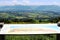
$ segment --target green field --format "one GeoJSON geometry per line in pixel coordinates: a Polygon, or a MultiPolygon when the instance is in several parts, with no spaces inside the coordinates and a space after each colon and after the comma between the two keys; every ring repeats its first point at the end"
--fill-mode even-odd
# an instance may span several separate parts
{"type": "Polygon", "coordinates": [[[56,35],[54,34],[45,34],[47,35],[41,34],[43,35],[37,34],[39,35],[7,35],[5,36],[5,40],[56,40],[56,35]]]}
{"type": "Polygon", "coordinates": [[[29,11],[25,12],[27,11],[21,12],[23,11],[19,12],[21,11],[17,12],[15,12],[9,11],[11,12],[7,11],[6,12],[2,11],[4,12],[0,12],[0,22],[3,22],[9,24],[33,24],[46,23],[57,23],[60,19],[60,15],[57,11],[57,13],[53,12],[48,11],[50,12],[44,11],[46,12],[42,11],[43,12],[38,11],[37,13],[37,11],[27,12],[29,11]]]}

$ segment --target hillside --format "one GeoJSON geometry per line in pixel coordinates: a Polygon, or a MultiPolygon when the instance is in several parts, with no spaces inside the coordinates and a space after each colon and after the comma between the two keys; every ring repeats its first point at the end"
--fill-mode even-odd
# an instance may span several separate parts
{"type": "Polygon", "coordinates": [[[50,21],[51,22],[52,20],[55,20],[54,22],[57,22],[60,19],[58,17],[60,17],[60,6],[55,6],[55,5],[41,5],[41,6],[23,6],[23,5],[15,5],[15,6],[0,6],[0,21],[5,21],[6,23],[8,21],[10,22],[11,21],[11,22],[17,22],[18,21],[18,22],[33,22],[34,21],[36,23],[37,22],[37,23],[42,21],[43,22],[46,21],[46,22],[49,22],[50,21]],[[58,19],[54,19],[54,18],[58,18],[58,19]],[[37,21],[38,20],[38,21],[37,21]],[[57,21],[56,20],[57,20],[57,21]]]}

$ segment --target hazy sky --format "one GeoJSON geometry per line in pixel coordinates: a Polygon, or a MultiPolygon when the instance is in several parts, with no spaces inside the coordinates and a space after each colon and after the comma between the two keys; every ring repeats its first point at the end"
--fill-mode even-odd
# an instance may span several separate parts
{"type": "Polygon", "coordinates": [[[3,5],[60,5],[60,0],[0,0],[0,6],[3,5]]]}

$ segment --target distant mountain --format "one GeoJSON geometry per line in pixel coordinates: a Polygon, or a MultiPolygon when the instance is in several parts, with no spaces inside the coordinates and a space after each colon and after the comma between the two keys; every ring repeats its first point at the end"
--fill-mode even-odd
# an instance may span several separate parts
{"type": "Polygon", "coordinates": [[[19,11],[23,10],[23,11],[28,10],[32,11],[31,10],[44,11],[55,11],[59,12],[60,10],[60,6],[52,5],[46,5],[34,6],[28,6],[20,5],[17,5],[13,6],[0,6],[0,11],[19,11]]]}

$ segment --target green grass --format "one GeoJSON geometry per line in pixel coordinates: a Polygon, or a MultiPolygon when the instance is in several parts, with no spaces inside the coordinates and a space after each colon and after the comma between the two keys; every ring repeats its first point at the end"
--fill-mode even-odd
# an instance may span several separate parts
{"type": "Polygon", "coordinates": [[[49,34],[47,34],[45,35],[7,35],[5,36],[5,40],[56,40],[56,35],[54,34],[55,35],[51,34],[48,35],[49,34]]]}

